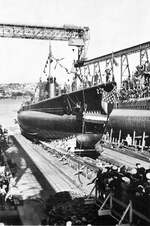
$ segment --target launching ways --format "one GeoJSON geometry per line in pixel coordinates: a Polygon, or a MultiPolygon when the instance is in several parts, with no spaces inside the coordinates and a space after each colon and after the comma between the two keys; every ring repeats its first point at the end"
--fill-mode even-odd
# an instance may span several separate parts
{"type": "MultiPolygon", "coordinates": [[[[92,204],[93,200],[99,207],[99,211],[98,212],[99,216],[103,216],[110,215],[118,221],[118,225],[124,225],[123,222],[128,213],[130,212],[129,222],[127,225],[131,224],[133,215],[136,215],[138,218],[143,220],[149,224],[150,220],[143,215],[133,209],[131,202],[127,205],[115,198],[110,193],[107,197],[102,203],[97,199],[97,192],[93,186],[90,187],[85,184],[95,177],[99,167],[90,162],[86,161],[79,157],[75,156],[67,156],[62,150],[57,150],[56,146],[52,148],[44,142],[43,144],[45,145],[46,149],[45,149],[40,146],[32,144],[31,142],[20,135],[15,136],[16,143],[23,151],[26,157],[26,153],[33,163],[29,165],[35,165],[41,173],[40,180],[44,181],[44,177],[51,187],[50,193],[54,194],[58,192],[74,190],[75,191],[82,196],[86,195],[85,204],[92,204]],[[119,211],[119,213],[114,210],[116,205],[124,212],[119,211]],[[92,199],[96,195],[96,199],[92,199]]],[[[33,172],[36,172],[39,176],[39,173],[37,173],[37,169],[33,172]]],[[[47,184],[42,182],[45,186],[47,184]]]]}

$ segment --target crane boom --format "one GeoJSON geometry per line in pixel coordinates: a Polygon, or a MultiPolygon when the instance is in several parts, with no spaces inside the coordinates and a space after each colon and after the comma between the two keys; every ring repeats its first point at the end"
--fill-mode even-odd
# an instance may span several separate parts
{"type": "Polygon", "coordinates": [[[11,24],[0,24],[0,37],[11,38],[18,38],[33,39],[52,40],[69,41],[71,38],[76,39],[80,39],[84,41],[88,40],[89,39],[88,36],[89,28],[87,27],[82,27],[67,25],[61,26],[63,27],[51,26],[41,26],[31,25],[11,24]]]}

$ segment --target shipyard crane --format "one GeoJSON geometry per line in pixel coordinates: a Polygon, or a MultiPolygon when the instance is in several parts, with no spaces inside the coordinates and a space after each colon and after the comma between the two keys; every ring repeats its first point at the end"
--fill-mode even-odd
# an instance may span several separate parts
{"type": "Polygon", "coordinates": [[[49,40],[68,41],[68,45],[78,47],[78,61],[83,60],[85,57],[87,49],[89,37],[89,27],[83,27],[71,25],[65,25],[61,27],[53,26],[42,26],[32,25],[12,24],[2,24],[1,22],[0,27],[0,37],[9,38],[17,38],[30,39],[49,40]]]}
{"type": "Polygon", "coordinates": [[[95,58],[83,61],[81,65],[81,61],[76,63],[75,66],[76,68],[79,72],[80,73],[87,77],[88,76],[95,77],[97,74],[98,78],[98,82],[102,82],[101,63],[104,62],[106,63],[106,67],[112,74],[113,72],[113,64],[117,65],[117,63],[115,61],[116,58],[120,58],[121,76],[121,83],[125,73],[127,73],[129,77],[130,75],[130,70],[128,56],[135,53],[140,53],[139,58],[139,64],[141,65],[145,64],[145,62],[149,63],[148,49],[150,49],[150,41],[138,45],[127,48],[111,53],[95,58]]]}

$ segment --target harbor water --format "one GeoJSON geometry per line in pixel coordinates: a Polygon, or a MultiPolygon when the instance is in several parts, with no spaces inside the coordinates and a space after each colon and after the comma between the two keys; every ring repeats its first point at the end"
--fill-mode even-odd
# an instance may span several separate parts
{"type": "Polygon", "coordinates": [[[23,98],[19,98],[13,99],[15,98],[9,98],[7,99],[0,99],[0,123],[3,127],[4,128],[8,129],[9,132],[14,132],[18,130],[19,132],[19,128],[17,123],[16,122],[17,116],[17,112],[19,109],[23,101],[23,98]]]}

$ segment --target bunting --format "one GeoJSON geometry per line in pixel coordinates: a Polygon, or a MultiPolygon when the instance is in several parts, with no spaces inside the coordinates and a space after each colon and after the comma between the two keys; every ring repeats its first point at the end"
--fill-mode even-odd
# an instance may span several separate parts
{"type": "Polygon", "coordinates": [[[48,64],[53,62],[52,58],[53,56],[52,55],[51,44],[50,42],[49,49],[49,53],[47,58],[46,61],[43,72],[47,77],[46,71],[48,64]]]}
{"type": "Polygon", "coordinates": [[[116,86],[112,89],[113,90],[109,92],[103,91],[102,99],[104,102],[113,104],[116,100],[117,98],[117,87],[116,86]]]}
{"type": "Polygon", "coordinates": [[[46,72],[46,70],[49,62],[49,60],[51,64],[53,61],[51,58],[52,58],[52,55],[49,54],[46,61],[43,72],[47,77],[46,72]]]}
{"type": "Polygon", "coordinates": [[[102,100],[107,103],[111,103],[112,104],[118,99],[117,86],[113,86],[115,87],[109,92],[106,92],[104,89],[99,87],[97,90],[97,94],[102,94],[102,100]]]}

